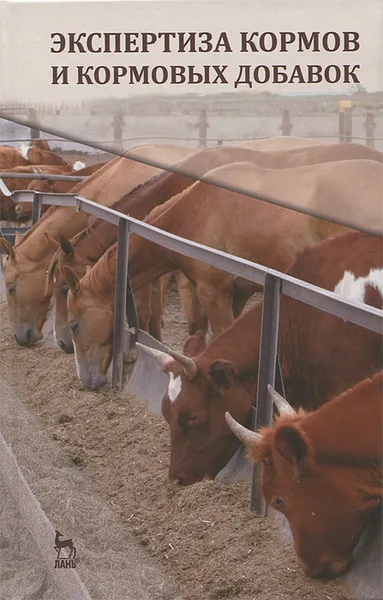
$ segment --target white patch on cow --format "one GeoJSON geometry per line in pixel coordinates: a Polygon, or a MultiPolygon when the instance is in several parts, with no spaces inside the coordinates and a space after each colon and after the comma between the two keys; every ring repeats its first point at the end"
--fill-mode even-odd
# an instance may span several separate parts
{"type": "Polygon", "coordinates": [[[58,345],[58,342],[56,332],[56,309],[54,309],[53,329],[53,334],[56,345],[58,345]]]}
{"type": "Polygon", "coordinates": [[[72,337],[74,352],[75,361],[76,367],[77,376],[79,380],[81,380],[80,375],[80,369],[78,360],[77,356],[76,345],[72,337]]]}
{"type": "Polygon", "coordinates": [[[76,161],[72,166],[72,170],[77,171],[85,168],[86,166],[84,162],[80,161],[76,161]]]}
{"type": "Polygon", "coordinates": [[[20,152],[23,158],[27,161],[29,160],[28,158],[28,154],[30,147],[30,145],[22,145],[19,149],[20,152]]]}
{"type": "Polygon", "coordinates": [[[3,194],[3,195],[8,197],[12,196],[12,193],[8,188],[2,179],[0,177],[0,190],[3,194]]]}
{"type": "Polygon", "coordinates": [[[181,391],[182,386],[181,377],[180,375],[175,378],[173,372],[169,371],[169,377],[168,394],[170,401],[173,402],[176,400],[181,391]]]}
{"type": "Polygon", "coordinates": [[[365,291],[366,286],[369,284],[377,288],[383,297],[383,269],[371,269],[367,276],[357,278],[351,271],[345,271],[343,277],[334,288],[334,292],[346,298],[355,302],[364,303],[365,291]]]}

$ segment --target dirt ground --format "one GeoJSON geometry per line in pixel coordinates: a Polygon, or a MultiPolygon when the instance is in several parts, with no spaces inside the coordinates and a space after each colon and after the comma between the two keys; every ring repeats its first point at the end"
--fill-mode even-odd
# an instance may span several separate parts
{"type": "MultiPolygon", "coordinates": [[[[273,519],[257,518],[249,509],[250,483],[244,482],[226,488],[211,481],[184,488],[173,487],[167,480],[169,456],[169,438],[167,426],[162,417],[149,414],[145,405],[125,393],[106,390],[96,392],[83,390],[76,377],[73,356],[66,355],[49,340],[35,348],[23,349],[14,342],[9,325],[7,307],[4,301],[0,307],[1,335],[0,340],[1,374],[40,419],[43,426],[91,481],[99,494],[107,500],[121,520],[126,524],[152,558],[156,558],[175,582],[186,600],[217,600],[221,599],[258,600],[349,600],[350,596],[344,589],[342,581],[318,581],[307,578],[297,564],[290,541],[283,539],[273,519]]],[[[185,320],[179,310],[179,301],[174,289],[169,289],[165,317],[164,343],[180,348],[185,334],[185,320]]]]}

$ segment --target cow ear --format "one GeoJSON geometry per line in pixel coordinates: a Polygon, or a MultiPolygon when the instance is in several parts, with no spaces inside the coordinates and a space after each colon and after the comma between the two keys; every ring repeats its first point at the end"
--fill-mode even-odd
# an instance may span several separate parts
{"type": "Polygon", "coordinates": [[[60,235],[60,244],[61,248],[65,255],[69,258],[73,258],[74,254],[74,250],[72,245],[70,241],[65,237],[62,235],[60,235]]]}
{"type": "Polygon", "coordinates": [[[234,379],[236,374],[236,370],[230,361],[223,360],[217,360],[210,364],[209,373],[214,389],[220,394],[224,396],[228,393],[234,383],[234,379]]]}
{"type": "Polygon", "coordinates": [[[303,433],[296,426],[291,424],[292,425],[284,425],[277,428],[274,437],[276,450],[283,458],[293,466],[297,477],[300,475],[308,459],[309,453],[309,444],[303,433]]]}
{"type": "Polygon", "coordinates": [[[64,277],[69,288],[74,296],[78,295],[79,290],[80,280],[78,276],[70,267],[64,266],[63,267],[63,271],[64,277]]]}
{"type": "Polygon", "coordinates": [[[1,252],[8,255],[14,262],[15,260],[15,254],[13,248],[9,242],[3,238],[0,238],[0,252],[1,252]]]}

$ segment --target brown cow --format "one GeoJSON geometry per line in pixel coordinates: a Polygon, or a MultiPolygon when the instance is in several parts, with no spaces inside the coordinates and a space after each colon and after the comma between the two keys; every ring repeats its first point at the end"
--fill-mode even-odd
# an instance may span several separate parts
{"type": "Polygon", "coordinates": [[[262,428],[259,433],[252,432],[240,425],[226,412],[226,419],[233,432],[249,449],[252,460],[262,464],[262,493],[267,503],[286,516],[290,526],[298,561],[309,576],[337,576],[345,572],[350,565],[353,552],[364,529],[376,514],[376,508],[381,506],[383,492],[382,445],[383,389],[383,371],[370,378],[366,379],[330,401],[313,413],[296,412],[280,397],[270,390],[281,413],[273,428],[262,428]]]}
{"type": "MultiPolygon", "coordinates": [[[[225,411],[229,411],[240,424],[248,425],[252,406],[255,402],[260,346],[262,307],[262,301],[243,314],[225,331],[208,345],[205,351],[192,359],[175,354],[156,353],[155,357],[169,377],[168,389],[162,402],[162,412],[170,427],[171,442],[170,479],[184,485],[191,485],[207,476],[213,478],[223,469],[238,448],[238,441],[231,433],[225,421],[225,411]]],[[[282,294],[280,302],[279,351],[287,398],[294,406],[312,410],[356,383],[381,369],[383,348],[381,335],[347,322],[282,294]]],[[[343,297],[381,309],[383,292],[383,247],[381,238],[358,232],[353,232],[323,242],[302,252],[288,273],[293,277],[335,292],[343,297]]]]}
{"type": "Polygon", "coordinates": [[[17,166],[40,165],[48,164],[49,165],[65,167],[68,171],[72,169],[72,164],[60,157],[57,153],[50,150],[45,150],[38,146],[25,144],[18,148],[7,146],[0,146],[0,171],[6,171],[17,166]]]}
{"type": "MultiPolygon", "coordinates": [[[[42,179],[31,180],[25,189],[38,191],[38,192],[61,193],[69,193],[72,188],[77,184],[77,182],[63,181],[49,181],[42,179]]],[[[32,216],[32,204],[27,202],[15,204],[15,211],[17,216],[17,220],[23,222],[29,220],[32,216]]],[[[60,174],[72,176],[74,175],[86,177],[92,174],[105,165],[108,162],[103,162],[90,165],[73,173],[73,170],[69,171],[63,170],[60,174]]],[[[48,209],[50,205],[42,205],[41,210],[41,214],[44,214],[48,209]]],[[[34,167],[43,169],[44,173],[44,167],[34,167]]]]}
{"type": "MultiPolygon", "coordinates": [[[[8,196],[8,192],[12,192],[16,190],[23,190],[28,188],[29,180],[23,178],[11,179],[5,177],[0,180],[0,219],[14,221],[17,219],[17,206],[13,201],[12,196],[8,196]],[[2,184],[3,184],[7,187],[3,188],[2,184]]],[[[20,174],[45,173],[55,175],[61,175],[67,170],[62,166],[42,165],[38,166],[34,165],[29,166],[19,166],[12,169],[8,169],[8,173],[20,174]]],[[[32,211],[32,204],[26,203],[30,211],[32,211]]]]}

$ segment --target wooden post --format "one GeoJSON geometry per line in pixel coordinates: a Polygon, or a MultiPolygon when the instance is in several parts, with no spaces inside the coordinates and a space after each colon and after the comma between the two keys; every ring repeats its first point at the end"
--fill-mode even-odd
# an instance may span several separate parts
{"type": "Polygon", "coordinates": [[[366,146],[373,148],[375,147],[375,132],[376,124],[374,120],[374,116],[372,112],[368,112],[366,115],[365,125],[366,137],[366,146]]]}
{"type": "Polygon", "coordinates": [[[206,109],[202,109],[199,114],[198,129],[199,147],[206,147],[207,143],[207,130],[208,126],[207,117],[207,111],[206,109]]]}
{"type": "Polygon", "coordinates": [[[338,143],[344,143],[345,139],[345,115],[344,111],[340,111],[338,114],[338,143]]]}
{"type": "Polygon", "coordinates": [[[113,137],[115,144],[114,143],[116,150],[123,152],[123,145],[122,141],[123,137],[124,117],[124,113],[123,109],[119,109],[114,115],[112,123],[113,129],[113,137]]]}
{"type": "Polygon", "coordinates": [[[339,100],[338,126],[338,142],[341,143],[348,142],[352,142],[352,100],[339,100]]]}
{"type": "Polygon", "coordinates": [[[291,135],[292,125],[290,118],[290,112],[287,108],[282,111],[282,123],[280,128],[280,132],[281,130],[283,136],[289,136],[291,135]]]}
{"type": "Polygon", "coordinates": [[[36,139],[40,137],[40,132],[38,128],[37,129],[38,122],[36,109],[32,108],[28,108],[28,120],[30,124],[34,124],[30,128],[30,138],[32,139],[36,139]]]}
{"type": "Polygon", "coordinates": [[[345,140],[347,143],[351,143],[353,138],[353,114],[352,107],[350,107],[346,109],[345,114],[345,140]]]}

